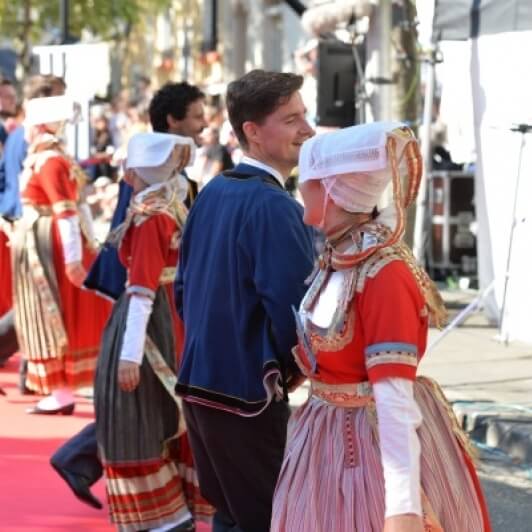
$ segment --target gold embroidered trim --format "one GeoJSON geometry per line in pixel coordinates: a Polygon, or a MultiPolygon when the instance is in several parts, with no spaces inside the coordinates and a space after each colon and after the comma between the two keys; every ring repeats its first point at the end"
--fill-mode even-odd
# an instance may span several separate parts
{"type": "Polygon", "coordinates": [[[388,264],[394,261],[399,260],[405,263],[411,272],[425,300],[427,307],[420,312],[423,317],[427,311],[429,316],[431,324],[438,328],[442,328],[447,320],[448,315],[442,298],[434,283],[422,267],[417,262],[410,249],[404,242],[400,241],[393,245],[375,252],[372,256],[359,266],[360,269],[356,288],[356,292],[360,293],[364,291],[365,284],[368,278],[373,278],[388,264]]]}
{"type": "MultiPolygon", "coordinates": [[[[35,232],[36,224],[40,215],[28,207],[22,219],[16,222],[12,242],[12,259],[14,306],[14,314],[16,330],[18,339],[25,356],[28,360],[46,360],[62,357],[68,345],[68,339],[58,299],[57,287],[51,285],[38,252],[35,232]]],[[[51,240],[51,232],[43,237],[51,240]]],[[[52,274],[55,280],[55,269],[52,274]]],[[[53,261],[51,261],[51,266],[53,270],[53,261]]]]}
{"type": "Polygon", "coordinates": [[[147,334],[145,342],[144,351],[147,360],[161,383],[177,405],[179,412],[178,430],[174,437],[178,437],[182,434],[186,432],[186,427],[184,418],[181,398],[176,395],[175,391],[175,387],[177,383],[177,378],[173,370],[167,364],[158,348],[151,338],[147,334]]]}
{"type": "MultiPolygon", "coordinates": [[[[340,298],[338,302],[336,310],[329,327],[321,329],[307,320],[305,326],[309,332],[311,343],[313,350],[332,351],[339,350],[343,348],[351,342],[353,338],[356,318],[356,314],[353,309],[353,302],[358,273],[357,268],[351,270],[342,272],[344,276],[340,298]]],[[[301,309],[307,313],[313,308],[317,301],[320,293],[323,291],[330,277],[330,272],[326,271],[320,271],[312,283],[310,288],[305,295],[301,304],[301,309]]]]}
{"type": "Polygon", "coordinates": [[[310,371],[306,368],[302,362],[300,357],[299,356],[299,346],[297,345],[291,349],[291,352],[296,363],[302,374],[307,377],[310,377],[311,375],[310,371]]]}
{"type": "Polygon", "coordinates": [[[362,293],[365,287],[366,282],[368,278],[373,278],[387,265],[396,260],[402,260],[394,246],[393,246],[379,250],[362,264],[359,267],[359,273],[355,292],[362,293]]]}
{"type": "Polygon", "coordinates": [[[73,211],[77,212],[77,205],[75,201],[69,200],[64,200],[62,201],[54,202],[51,207],[54,214],[61,214],[67,211],[73,211]]]}
{"type": "Polygon", "coordinates": [[[180,233],[185,223],[188,212],[186,208],[179,198],[175,183],[168,182],[167,185],[146,193],[141,193],[133,197],[127,211],[126,217],[123,223],[110,232],[106,241],[111,245],[119,247],[123,238],[131,224],[138,226],[145,222],[151,216],[157,214],[164,214],[168,216],[176,222],[180,233]]]}
{"type": "Polygon", "coordinates": [[[366,406],[373,401],[373,394],[371,384],[367,381],[359,383],[335,384],[328,384],[317,380],[311,379],[311,387],[310,391],[311,395],[331,405],[350,408],[354,408],[366,406]]]}
{"type": "Polygon", "coordinates": [[[175,278],[177,269],[176,267],[165,267],[162,271],[159,279],[159,283],[160,285],[164,284],[168,284],[173,282],[175,278]]]}
{"type": "Polygon", "coordinates": [[[356,316],[354,309],[352,311],[348,311],[345,319],[342,324],[342,326],[338,332],[335,332],[334,328],[329,328],[324,335],[317,330],[311,322],[308,327],[311,346],[314,352],[322,351],[325,352],[338,351],[346,347],[346,346],[353,341],[356,316]]]}
{"type": "Polygon", "coordinates": [[[431,389],[437,402],[444,408],[448,415],[451,425],[451,429],[459,444],[467,455],[470,457],[473,462],[476,462],[478,458],[478,454],[471,441],[460,425],[452,407],[448,401],[440,385],[432,378],[425,376],[420,376],[416,378],[418,382],[423,384],[431,389]]]}

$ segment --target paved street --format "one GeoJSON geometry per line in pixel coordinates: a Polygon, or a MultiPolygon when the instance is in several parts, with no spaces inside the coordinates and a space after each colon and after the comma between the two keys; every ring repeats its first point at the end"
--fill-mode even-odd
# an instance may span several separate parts
{"type": "Polygon", "coordinates": [[[522,479],[518,476],[520,472],[510,467],[496,466],[489,462],[483,461],[480,477],[487,497],[494,532],[532,532],[532,524],[530,513],[532,497],[532,481],[522,479]]]}
{"type": "MultiPolygon", "coordinates": [[[[482,416],[482,409],[489,410],[490,404],[482,401],[493,401],[497,410],[506,416],[528,420],[528,435],[532,434],[532,346],[514,342],[506,346],[495,339],[498,330],[489,326],[482,313],[475,313],[467,320],[465,326],[454,330],[438,344],[422,363],[421,372],[436,378],[444,388],[446,394],[451,401],[473,401],[470,410],[477,410],[482,416]]],[[[530,517],[532,506],[532,465],[513,460],[503,453],[485,447],[481,455],[482,460],[480,475],[488,501],[494,532],[532,532],[532,521],[530,517]]],[[[459,303],[461,297],[464,304],[469,302],[472,296],[445,294],[448,301],[459,303]]],[[[431,340],[439,333],[431,330],[431,340]]]]}

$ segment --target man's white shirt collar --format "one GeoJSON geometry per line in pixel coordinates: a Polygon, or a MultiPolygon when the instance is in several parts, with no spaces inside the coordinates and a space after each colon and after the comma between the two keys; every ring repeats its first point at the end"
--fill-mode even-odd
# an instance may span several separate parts
{"type": "Polygon", "coordinates": [[[241,163],[250,165],[265,171],[272,175],[274,177],[284,186],[286,182],[286,178],[282,176],[282,175],[279,171],[268,165],[251,157],[247,156],[243,156],[241,163]]]}

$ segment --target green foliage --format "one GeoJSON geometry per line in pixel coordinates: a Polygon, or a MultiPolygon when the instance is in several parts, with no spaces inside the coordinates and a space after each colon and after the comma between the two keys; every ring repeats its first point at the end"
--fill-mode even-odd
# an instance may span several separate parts
{"type": "MultiPolygon", "coordinates": [[[[84,29],[89,30],[97,36],[105,40],[110,39],[120,39],[125,29],[130,28],[140,21],[146,14],[155,15],[171,5],[172,0],[69,0],[69,31],[72,36],[79,37],[84,29]]],[[[60,28],[60,0],[0,0],[0,30],[3,37],[9,39],[15,39],[19,45],[25,45],[30,39],[33,44],[38,44],[45,31],[54,28],[60,28]]]]}

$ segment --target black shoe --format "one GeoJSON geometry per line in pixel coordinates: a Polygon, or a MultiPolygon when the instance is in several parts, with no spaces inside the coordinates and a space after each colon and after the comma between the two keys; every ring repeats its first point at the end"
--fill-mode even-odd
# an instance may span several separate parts
{"type": "Polygon", "coordinates": [[[38,406],[38,404],[30,408],[26,409],[26,413],[30,414],[43,415],[54,415],[58,414],[65,415],[72,415],[75,407],[75,403],[73,403],[54,409],[43,409],[38,406]]]}
{"type": "Polygon", "coordinates": [[[83,502],[96,509],[102,509],[103,507],[102,503],[91,493],[87,480],[83,476],[71,473],[50,461],[52,466],[68,485],[76,497],[83,502]]]}

